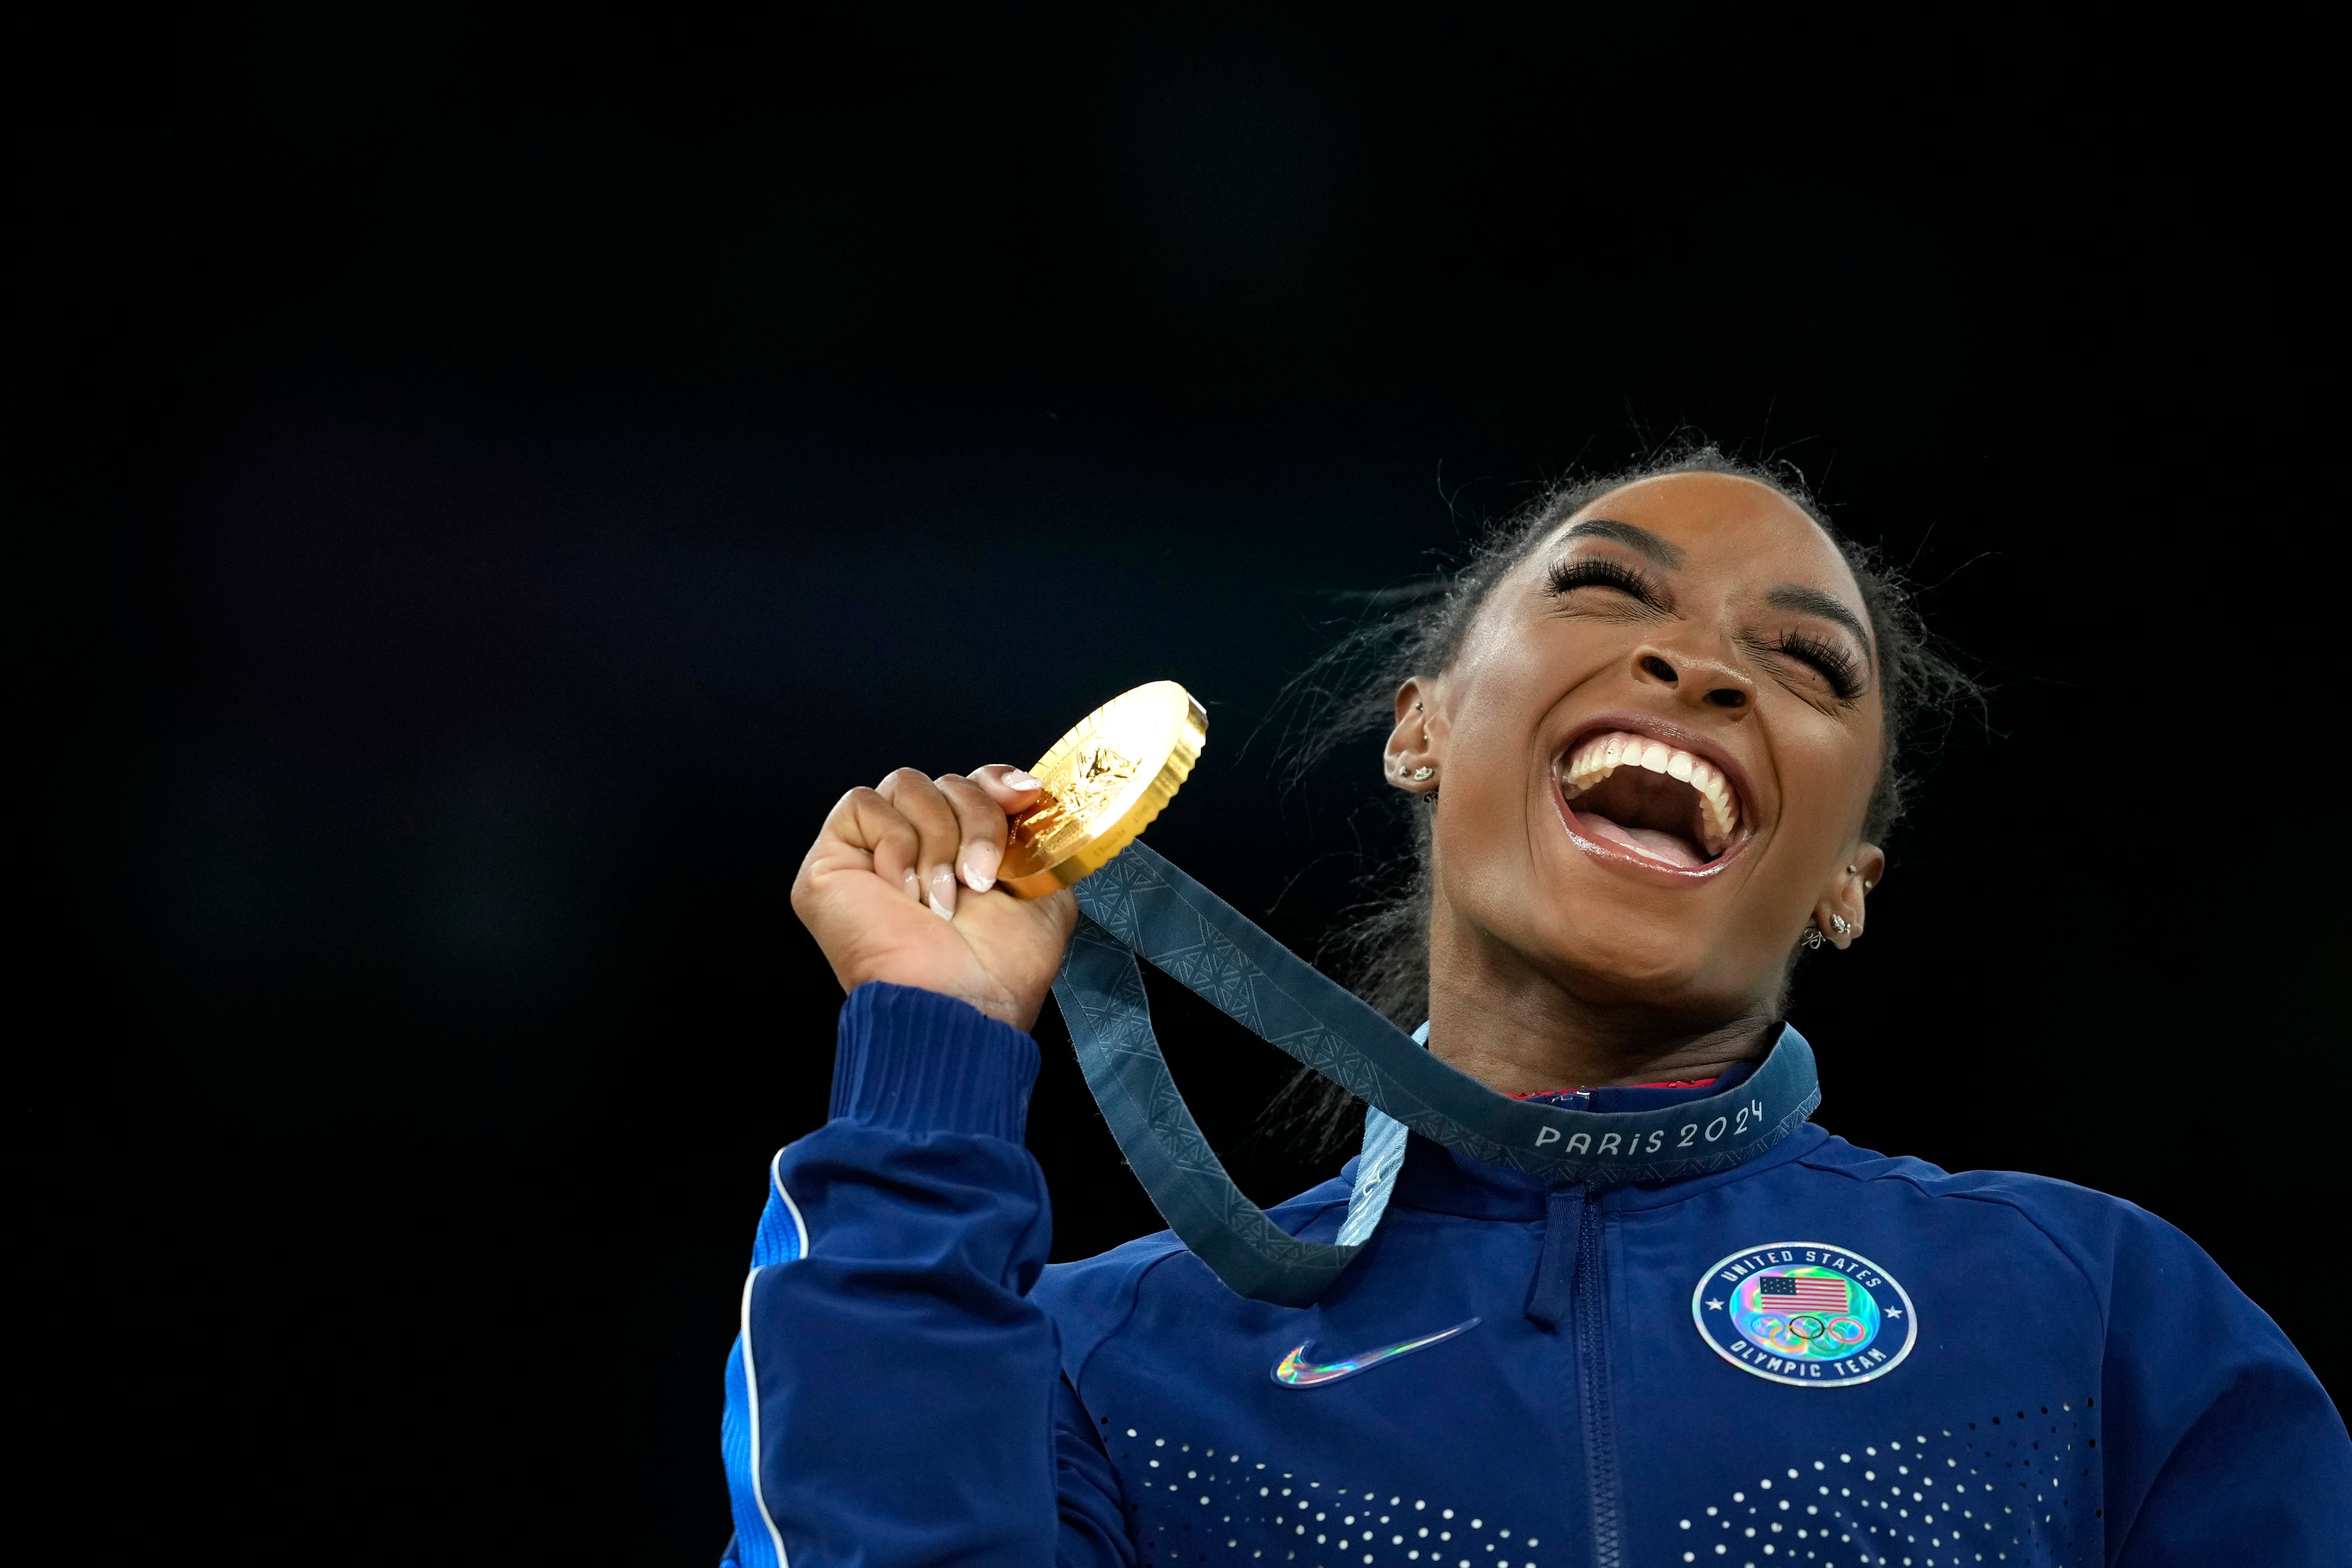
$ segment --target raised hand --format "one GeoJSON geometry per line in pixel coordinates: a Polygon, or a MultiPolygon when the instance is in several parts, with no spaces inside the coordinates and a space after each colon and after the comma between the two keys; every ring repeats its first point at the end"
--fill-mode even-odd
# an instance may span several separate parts
{"type": "Polygon", "coordinates": [[[1017,768],[997,763],[963,774],[929,776],[910,768],[895,771],[874,788],[853,788],[836,804],[802,865],[792,889],[792,906],[816,939],[845,991],[877,980],[947,994],[1024,1031],[1033,1026],[1058,968],[1077,912],[1074,896],[1066,889],[1043,900],[1021,900],[994,885],[1007,840],[1008,817],[1039,799],[1039,781],[1017,768]]]}

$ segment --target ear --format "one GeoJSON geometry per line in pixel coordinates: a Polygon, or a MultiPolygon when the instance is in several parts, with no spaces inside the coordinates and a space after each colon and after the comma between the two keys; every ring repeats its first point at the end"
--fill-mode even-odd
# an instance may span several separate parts
{"type": "Polygon", "coordinates": [[[1866,897],[1883,879],[1887,859],[1881,848],[1866,841],[1858,841],[1830,881],[1817,903],[1812,921],[1837,949],[1845,949],[1863,933],[1866,921],[1866,897]]]}
{"type": "Polygon", "coordinates": [[[1416,677],[1403,682],[1395,698],[1395,722],[1384,752],[1384,776],[1391,785],[1413,794],[1433,793],[1439,785],[1439,759],[1435,735],[1441,729],[1436,681],[1416,677]]]}

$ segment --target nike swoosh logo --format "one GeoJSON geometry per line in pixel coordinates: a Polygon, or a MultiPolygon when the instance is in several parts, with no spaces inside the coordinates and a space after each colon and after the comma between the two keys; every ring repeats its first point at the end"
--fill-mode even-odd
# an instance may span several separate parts
{"type": "Polygon", "coordinates": [[[1270,1376],[1278,1384],[1287,1387],[1305,1388],[1327,1384],[1458,1335],[1477,1325],[1482,1320],[1475,1317],[1432,1334],[1395,1343],[1345,1359],[1323,1363],[1309,1363],[1304,1358],[1315,1342],[1303,1342],[1273,1368],[1270,1376]]]}

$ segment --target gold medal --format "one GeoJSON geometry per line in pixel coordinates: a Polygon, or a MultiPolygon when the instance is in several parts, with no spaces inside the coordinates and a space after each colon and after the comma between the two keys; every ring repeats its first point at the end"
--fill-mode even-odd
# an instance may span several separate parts
{"type": "Polygon", "coordinates": [[[1044,784],[1045,798],[1013,819],[1005,858],[998,873],[999,884],[1022,898],[1037,898],[1075,884],[1109,862],[1152,822],[1187,778],[1205,743],[1206,711],[1179,683],[1160,680],[1128,691],[1097,709],[1063,737],[1030,771],[1044,784]]]}

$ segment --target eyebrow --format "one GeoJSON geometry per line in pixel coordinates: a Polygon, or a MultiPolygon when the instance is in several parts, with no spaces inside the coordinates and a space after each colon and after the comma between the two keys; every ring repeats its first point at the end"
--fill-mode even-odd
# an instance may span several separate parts
{"type": "Polygon", "coordinates": [[[1813,615],[1834,622],[1850,631],[1875,658],[1874,646],[1864,625],[1840,599],[1822,590],[1791,584],[1780,584],[1770,590],[1766,601],[1776,607],[1813,615]]]}
{"type": "Polygon", "coordinates": [[[1685,561],[1684,552],[1654,531],[1632,524],[1608,520],[1591,520],[1570,526],[1560,538],[1563,544],[1582,537],[1592,537],[1609,540],[1633,549],[1659,565],[1671,569],[1679,568],[1685,561]]]}

